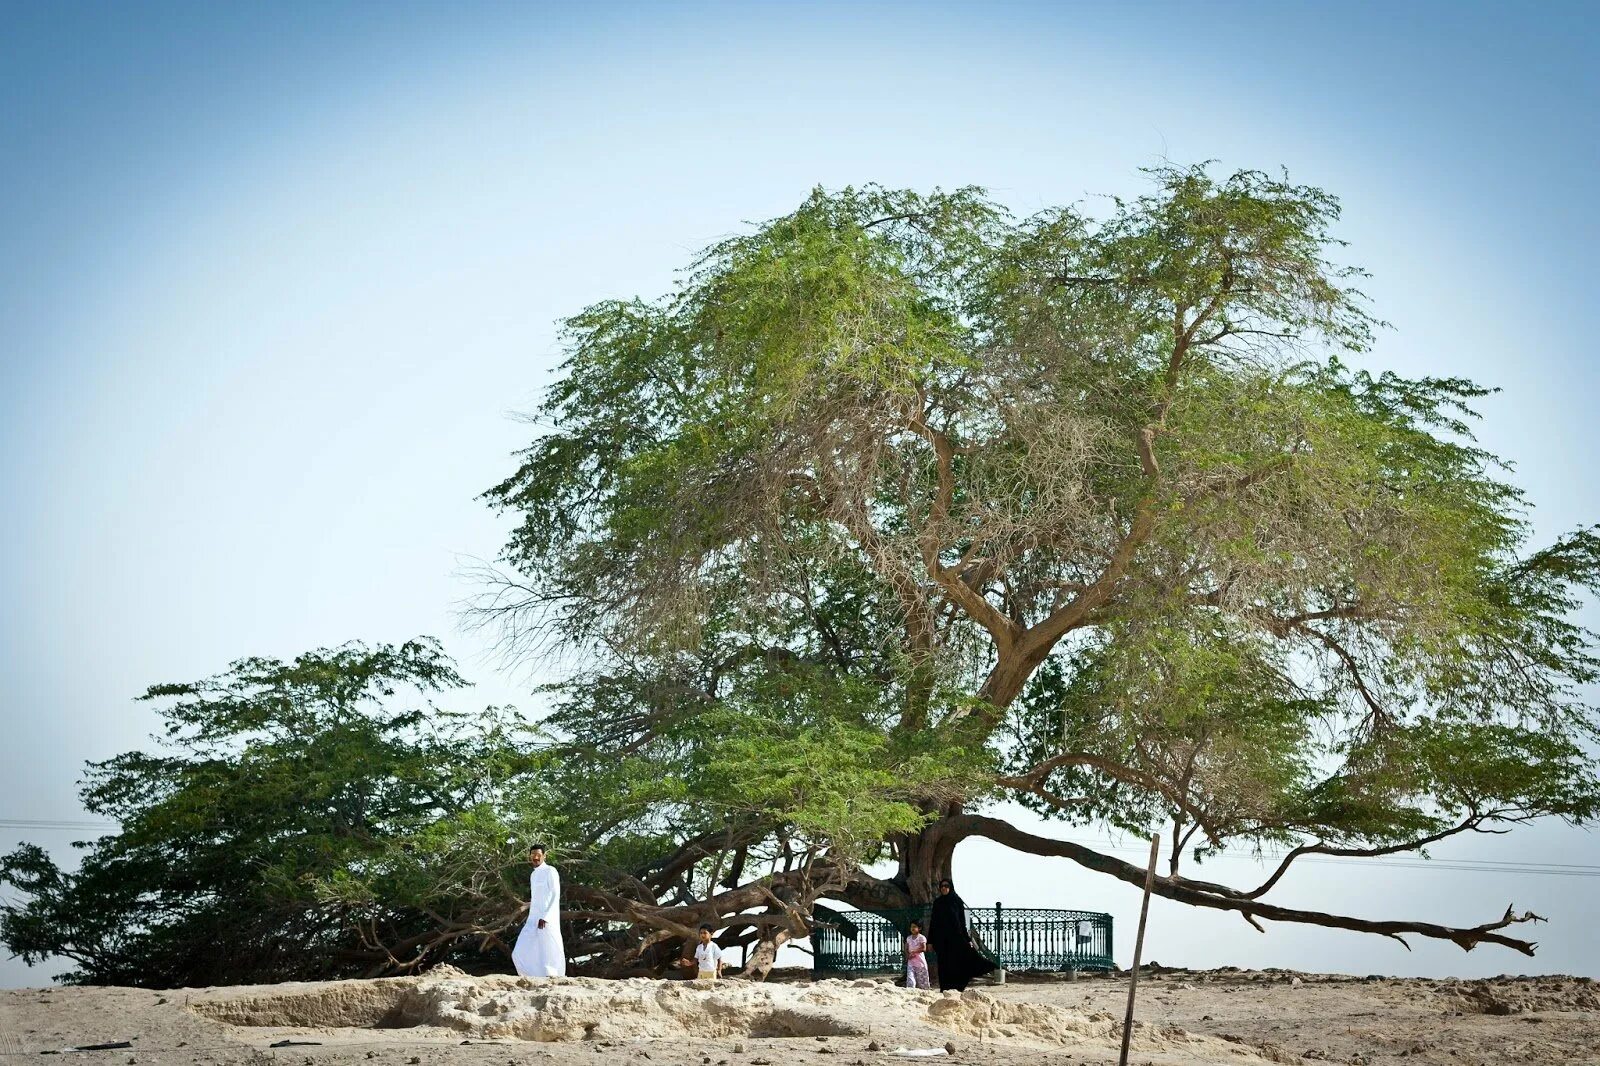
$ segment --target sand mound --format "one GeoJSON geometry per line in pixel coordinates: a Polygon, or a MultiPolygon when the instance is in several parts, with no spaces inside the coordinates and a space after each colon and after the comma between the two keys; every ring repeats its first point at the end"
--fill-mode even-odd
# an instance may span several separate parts
{"type": "Polygon", "coordinates": [[[330,983],[292,991],[197,1003],[192,1009],[210,1019],[234,1025],[309,1028],[363,1027],[378,1028],[441,1027],[482,1039],[506,1038],[539,1041],[565,1041],[598,1038],[659,1038],[747,1036],[786,1037],[844,1035],[866,1032],[870,1021],[839,1015],[836,993],[726,981],[711,989],[690,983],[643,980],[609,981],[575,978],[534,980],[508,977],[473,978],[458,972],[433,972],[424,977],[330,983]]]}
{"type": "MultiPolygon", "coordinates": [[[[825,981],[810,985],[776,985],[726,981],[711,987],[680,981],[468,977],[458,971],[435,971],[422,977],[333,983],[195,1004],[196,1013],[231,1025],[309,1028],[359,1027],[368,1028],[439,1027],[473,1038],[545,1041],[767,1037],[865,1036],[896,1027],[930,1028],[972,1039],[1047,1048],[1116,1048],[1121,1041],[1120,1022],[1104,1012],[1084,1014],[1063,1007],[1002,1000],[978,990],[960,994],[908,991],[874,981],[825,981]]],[[[1144,1052],[1177,1051],[1232,1062],[1288,1061],[1273,1049],[1196,1035],[1172,1026],[1136,1025],[1132,1046],[1144,1052]]]]}

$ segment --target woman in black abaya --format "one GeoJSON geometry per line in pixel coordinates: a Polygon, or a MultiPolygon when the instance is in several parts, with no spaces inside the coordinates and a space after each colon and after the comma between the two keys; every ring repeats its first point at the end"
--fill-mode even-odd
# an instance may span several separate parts
{"type": "Polygon", "coordinates": [[[980,954],[973,944],[967,925],[964,901],[955,893],[952,881],[946,879],[940,882],[937,896],[932,905],[927,934],[937,965],[938,986],[940,990],[964,990],[972,979],[994,971],[995,964],[980,954]]]}

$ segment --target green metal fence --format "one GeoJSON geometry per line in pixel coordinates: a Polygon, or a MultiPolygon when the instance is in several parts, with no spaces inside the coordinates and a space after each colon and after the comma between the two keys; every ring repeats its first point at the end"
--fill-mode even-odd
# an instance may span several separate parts
{"type": "MultiPolygon", "coordinates": [[[[997,903],[991,908],[968,907],[968,924],[981,951],[1006,970],[1114,970],[1112,920],[1109,914],[1059,909],[1009,908],[997,903]]],[[[818,976],[901,972],[905,966],[904,940],[912,920],[920,921],[926,932],[929,907],[876,911],[819,911],[812,934],[814,971],[818,976]]],[[[929,951],[929,960],[936,964],[937,954],[929,951]]]]}

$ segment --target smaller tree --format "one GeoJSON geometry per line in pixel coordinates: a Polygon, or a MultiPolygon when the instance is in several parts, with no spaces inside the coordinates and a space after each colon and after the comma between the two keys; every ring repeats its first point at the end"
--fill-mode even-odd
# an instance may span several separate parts
{"type": "Polygon", "coordinates": [[[207,681],[152,686],[141,699],[158,703],[165,728],[157,753],[130,752],[90,766],[81,794],[87,810],[120,823],[120,831],[87,844],[77,872],[66,872],[36,846],[23,846],[0,860],[0,881],[21,890],[24,900],[0,909],[0,941],[29,963],[60,956],[76,963],[68,982],[168,986],[333,978],[400,972],[446,959],[474,969],[505,967],[504,959],[480,954],[506,945],[502,933],[516,924],[527,893],[516,829],[545,830],[536,738],[514,713],[494,707],[473,716],[439,709],[431,698],[466,685],[436,642],[425,638],[398,646],[353,644],[306,653],[290,662],[251,657],[207,681]],[[507,817],[515,809],[532,822],[507,817]]]}

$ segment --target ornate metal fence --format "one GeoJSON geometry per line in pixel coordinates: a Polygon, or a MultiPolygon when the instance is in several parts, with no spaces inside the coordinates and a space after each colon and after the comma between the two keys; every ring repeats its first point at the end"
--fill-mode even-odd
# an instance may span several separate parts
{"type": "MultiPolygon", "coordinates": [[[[997,903],[991,908],[968,907],[968,924],[980,949],[1006,970],[1114,970],[1111,916],[1107,914],[1059,909],[1007,908],[997,903]]],[[[901,972],[905,964],[904,943],[911,920],[920,921],[926,931],[928,907],[893,910],[824,912],[819,907],[812,935],[814,971],[818,976],[901,972]]],[[[929,952],[930,962],[937,963],[936,953],[929,952]]]]}

